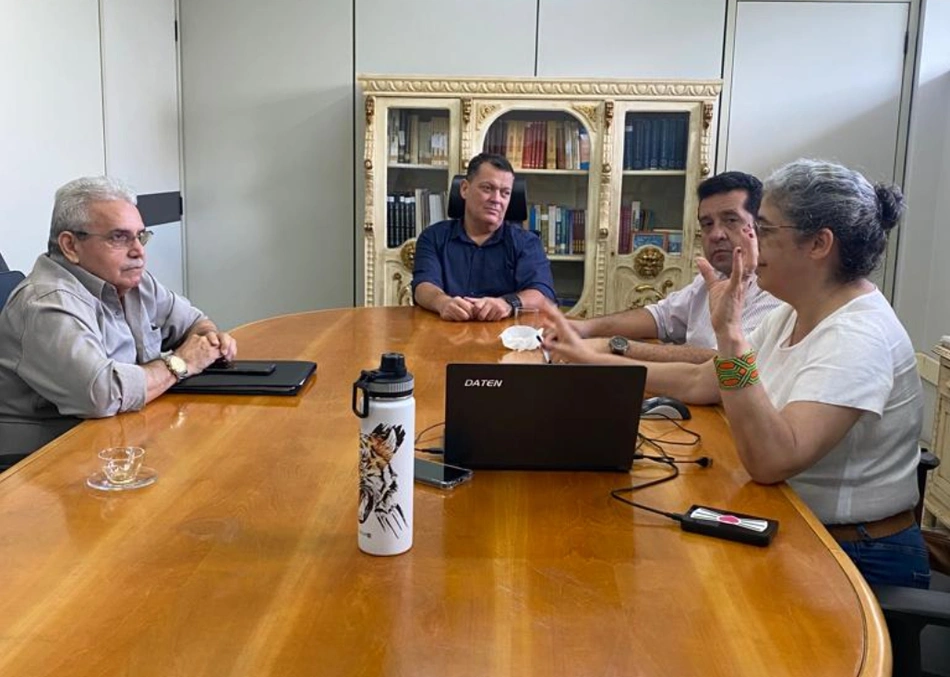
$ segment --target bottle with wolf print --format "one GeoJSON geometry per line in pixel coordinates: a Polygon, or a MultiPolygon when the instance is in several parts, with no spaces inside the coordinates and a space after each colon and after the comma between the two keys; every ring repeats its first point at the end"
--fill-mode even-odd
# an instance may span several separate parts
{"type": "Polygon", "coordinates": [[[404,354],[399,353],[382,354],[380,368],[362,372],[352,388],[352,410],[360,418],[358,536],[360,550],[373,555],[397,555],[410,549],[413,541],[413,496],[415,421],[414,378],[406,369],[404,354]]]}

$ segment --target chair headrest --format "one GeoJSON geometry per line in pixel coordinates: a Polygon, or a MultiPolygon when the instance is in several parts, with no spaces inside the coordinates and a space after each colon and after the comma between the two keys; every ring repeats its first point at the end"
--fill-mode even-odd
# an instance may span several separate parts
{"type": "Polygon", "coordinates": [[[25,277],[23,273],[19,271],[4,271],[0,273],[0,310],[4,306],[10,294],[13,290],[25,277]]]}
{"type": "MultiPolygon", "coordinates": [[[[527,201],[525,180],[521,178],[515,178],[512,190],[511,198],[504,217],[505,221],[521,223],[528,219],[527,201]]],[[[465,175],[457,175],[453,177],[449,194],[447,216],[452,219],[460,219],[464,216],[465,202],[460,193],[461,182],[465,179],[465,175]]]]}

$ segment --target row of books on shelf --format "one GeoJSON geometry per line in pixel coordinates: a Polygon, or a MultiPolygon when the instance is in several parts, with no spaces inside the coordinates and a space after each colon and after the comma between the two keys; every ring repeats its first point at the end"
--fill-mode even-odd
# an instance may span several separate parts
{"type": "MultiPolygon", "coordinates": [[[[428,226],[445,219],[446,194],[422,189],[417,189],[411,192],[394,192],[387,195],[387,248],[400,247],[406,240],[416,237],[428,226]]],[[[541,240],[547,254],[584,254],[586,241],[586,210],[559,205],[531,204],[528,210],[528,220],[522,225],[525,229],[535,232],[541,240]]]]}
{"type": "Polygon", "coordinates": [[[624,170],[684,170],[686,165],[689,125],[689,115],[684,113],[676,114],[648,113],[650,114],[627,114],[624,131],[624,151],[623,166],[624,170]]]}
{"type": "Polygon", "coordinates": [[[658,229],[653,231],[642,231],[632,233],[632,237],[627,241],[626,250],[620,248],[619,254],[630,254],[632,251],[644,246],[651,246],[659,248],[670,254],[682,254],[683,233],[680,231],[669,229],[658,229]]]}
{"type": "Polygon", "coordinates": [[[682,231],[673,229],[660,229],[655,227],[656,218],[653,210],[642,208],[640,201],[634,200],[626,204],[621,204],[620,215],[620,224],[618,236],[618,254],[629,254],[639,247],[647,245],[656,246],[670,253],[682,253],[682,231]]]}
{"type": "Polygon", "coordinates": [[[646,209],[642,209],[640,201],[633,201],[627,204],[622,203],[620,210],[620,222],[618,244],[618,254],[631,254],[633,239],[633,232],[640,231],[653,227],[653,211],[646,209]]]}
{"type": "Polygon", "coordinates": [[[528,210],[528,219],[525,225],[527,229],[538,234],[548,255],[572,254],[577,255],[585,253],[586,237],[586,210],[553,204],[531,204],[528,210]]]}
{"type": "Polygon", "coordinates": [[[387,194],[387,248],[399,247],[407,240],[418,236],[427,226],[445,219],[445,205],[448,197],[445,193],[433,192],[426,189],[417,189],[413,191],[387,194]]]}
{"type": "MultiPolygon", "coordinates": [[[[554,204],[530,204],[527,218],[522,227],[539,235],[547,255],[583,255],[586,250],[587,211],[583,209],[554,204]]],[[[427,226],[445,219],[446,194],[422,189],[409,192],[395,192],[387,195],[387,248],[400,247],[406,240],[417,237],[427,226]]],[[[642,208],[638,200],[621,206],[618,245],[618,254],[630,254],[639,247],[651,245],[673,254],[682,253],[683,235],[681,230],[655,228],[655,213],[651,210],[642,208]]]]}
{"type": "Polygon", "coordinates": [[[576,119],[527,121],[523,120],[501,120],[493,124],[487,134],[484,145],[484,151],[505,156],[515,169],[551,169],[588,170],[590,166],[590,137],[587,131],[576,119]]]}
{"type": "Polygon", "coordinates": [[[395,163],[438,166],[447,166],[449,162],[449,118],[444,116],[422,114],[403,109],[390,109],[388,115],[387,142],[389,164],[395,163]]]}

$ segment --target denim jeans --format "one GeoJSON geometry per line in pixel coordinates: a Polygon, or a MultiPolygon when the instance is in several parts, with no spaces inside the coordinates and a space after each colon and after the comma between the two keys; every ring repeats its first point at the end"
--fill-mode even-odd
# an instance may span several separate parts
{"type": "Polygon", "coordinates": [[[861,525],[858,529],[859,533],[863,532],[861,540],[844,542],[838,542],[842,549],[850,557],[869,584],[893,585],[927,589],[930,582],[930,572],[928,552],[920,530],[916,524],[906,529],[890,536],[875,539],[870,537],[861,525]]]}

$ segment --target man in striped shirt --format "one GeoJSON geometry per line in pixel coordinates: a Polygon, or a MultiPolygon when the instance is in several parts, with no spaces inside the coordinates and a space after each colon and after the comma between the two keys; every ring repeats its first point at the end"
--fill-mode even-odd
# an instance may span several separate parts
{"type": "MultiPolygon", "coordinates": [[[[570,321],[573,326],[583,338],[603,337],[595,341],[599,350],[646,361],[703,363],[715,356],[716,340],[709,314],[707,286],[700,274],[689,285],[669,295],[655,304],[598,318],[570,321]],[[636,339],[659,339],[663,343],[642,343],[636,339]]],[[[731,275],[733,250],[743,239],[754,238],[754,223],[762,195],[762,183],[752,175],[734,171],[720,174],[703,181],[698,187],[699,206],[698,215],[704,256],[723,277],[731,275]]],[[[758,248],[745,246],[743,250],[746,278],[743,330],[750,333],[768,313],[781,303],[758,286],[755,272],[758,260],[758,248]]]]}

